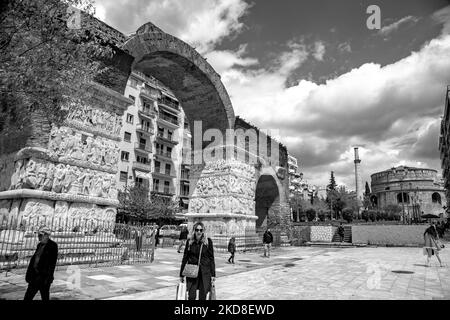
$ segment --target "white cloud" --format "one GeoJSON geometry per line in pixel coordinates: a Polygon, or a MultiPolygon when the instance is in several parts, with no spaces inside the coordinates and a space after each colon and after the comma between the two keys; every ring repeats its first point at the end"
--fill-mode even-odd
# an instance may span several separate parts
{"type": "Polygon", "coordinates": [[[316,60],[321,61],[323,60],[323,57],[325,53],[325,46],[323,42],[321,41],[316,41],[315,44],[314,48],[314,52],[313,55],[316,60]]]}
{"type": "Polygon", "coordinates": [[[382,35],[386,36],[398,29],[402,24],[411,23],[415,23],[419,21],[419,18],[418,18],[411,16],[407,16],[389,25],[385,26],[379,30],[379,33],[382,35]]]}
{"type": "Polygon", "coordinates": [[[122,0],[97,0],[97,5],[98,16],[107,23],[127,34],[133,33],[142,25],[150,21],[166,32],[180,38],[195,47],[201,53],[205,53],[211,50],[226,37],[241,31],[243,24],[238,20],[245,14],[249,6],[244,0],[191,0],[187,1],[171,0],[138,0],[134,1],[122,0]]]}
{"type": "Polygon", "coordinates": [[[353,189],[354,181],[352,160],[341,155],[353,152],[352,146],[364,144],[362,168],[364,181],[370,181],[370,174],[401,164],[439,168],[439,158],[432,154],[424,156],[434,148],[429,144],[437,139],[435,123],[442,111],[445,85],[450,83],[450,35],[444,35],[427,43],[418,52],[413,52],[407,57],[384,67],[374,63],[367,63],[321,85],[303,79],[296,86],[286,87],[285,83],[288,76],[306,60],[309,52],[302,46],[291,46],[289,51],[283,52],[271,68],[252,70],[231,68],[222,72],[222,79],[231,97],[236,114],[266,129],[280,129],[283,142],[305,167],[305,177],[312,183],[319,185],[327,184],[330,169],[335,171],[339,182],[353,189]]]}
{"type": "Polygon", "coordinates": [[[215,70],[220,74],[228,70],[233,67],[237,66],[244,67],[252,66],[258,64],[258,59],[254,58],[242,57],[246,52],[246,45],[241,45],[237,51],[225,50],[220,51],[216,50],[208,53],[205,56],[210,64],[213,65],[215,70]]]}

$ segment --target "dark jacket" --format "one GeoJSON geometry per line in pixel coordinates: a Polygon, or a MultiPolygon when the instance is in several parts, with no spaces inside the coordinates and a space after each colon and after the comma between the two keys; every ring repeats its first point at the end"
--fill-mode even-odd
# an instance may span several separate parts
{"type": "Polygon", "coordinates": [[[339,226],[338,229],[338,234],[342,236],[344,236],[345,232],[344,227],[343,226],[339,226]]]}
{"type": "MultiPolygon", "coordinates": [[[[208,237],[208,246],[203,245],[201,256],[199,272],[201,273],[202,279],[204,284],[208,284],[211,283],[211,277],[216,277],[215,268],[214,252],[212,240],[208,237]]],[[[181,266],[180,273],[181,278],[183,270],[187,263],[192,264],[198,264],[198,260],[201,246],[201,242],[193,241],[191,245],[189,245],[190,239],[185,247],[184,253],[181,266]]]]}
{"type": "Polygon", "coordinates": [[[179,240],[186,240],[188,236],[189,232],[187,228],[183,228],[180,233],[179,240]]]}
{"type": "Polygon", "coordinates": [[[41,246],[45,245],[41,243],[37,244],[37,248],[29,263],[26,274],[26,282],[29,283],[38,280],[42,281],[45,283],[52,283],[54,278],[54,272],[56,265],[58,254],[58,247],[56,243],[50,239],[49,239],[45,246],[38,262],[37,272],[34,267],[34,263],[36,258],[36,254],[41,246]]]}
{"type": "Polygon", "coordinates": [[[268,244],[273,242],[273,236],[271,232],[270,231],[266,231],[263,236],[263,242],[264,244],[268,244]]]}
{"type": "Polygon", "coordinates": [[[229,241],[228,248],[228,252],[233,253],[236,251],[236,246],[235,242],[233,242],[229,241]]]}

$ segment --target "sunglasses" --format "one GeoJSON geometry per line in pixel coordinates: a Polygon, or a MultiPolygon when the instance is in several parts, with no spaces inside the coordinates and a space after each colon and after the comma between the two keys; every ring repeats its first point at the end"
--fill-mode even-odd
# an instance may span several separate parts
{"type": "Polygon", "coordinates": [[[203,229],[195,229],[196,232],[203,232],[203,229]]]}

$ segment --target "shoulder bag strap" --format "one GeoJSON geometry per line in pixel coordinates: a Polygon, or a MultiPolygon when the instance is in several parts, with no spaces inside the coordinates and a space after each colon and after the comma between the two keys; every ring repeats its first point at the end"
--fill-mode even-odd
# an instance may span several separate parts
{"type": "Polygon", "coordinates": [[[198,262],[198,266],[200,267],[201,255],[203,244],[202,242],[199,256],[198,262]]]}

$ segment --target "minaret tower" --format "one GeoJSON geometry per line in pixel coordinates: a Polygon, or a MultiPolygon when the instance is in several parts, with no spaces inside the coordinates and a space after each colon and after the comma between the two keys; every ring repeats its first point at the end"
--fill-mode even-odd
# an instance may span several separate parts
{"type": "Polygon", "coordinates": [[[358,147],[354,147],[355,161],[354,159],[355,169],[355,178],[356,192],[358,204],[358,207],[361,208],[363,200],[363,186],[361,174],[360,167],[361,160],[359,158],[358,147]]]}

